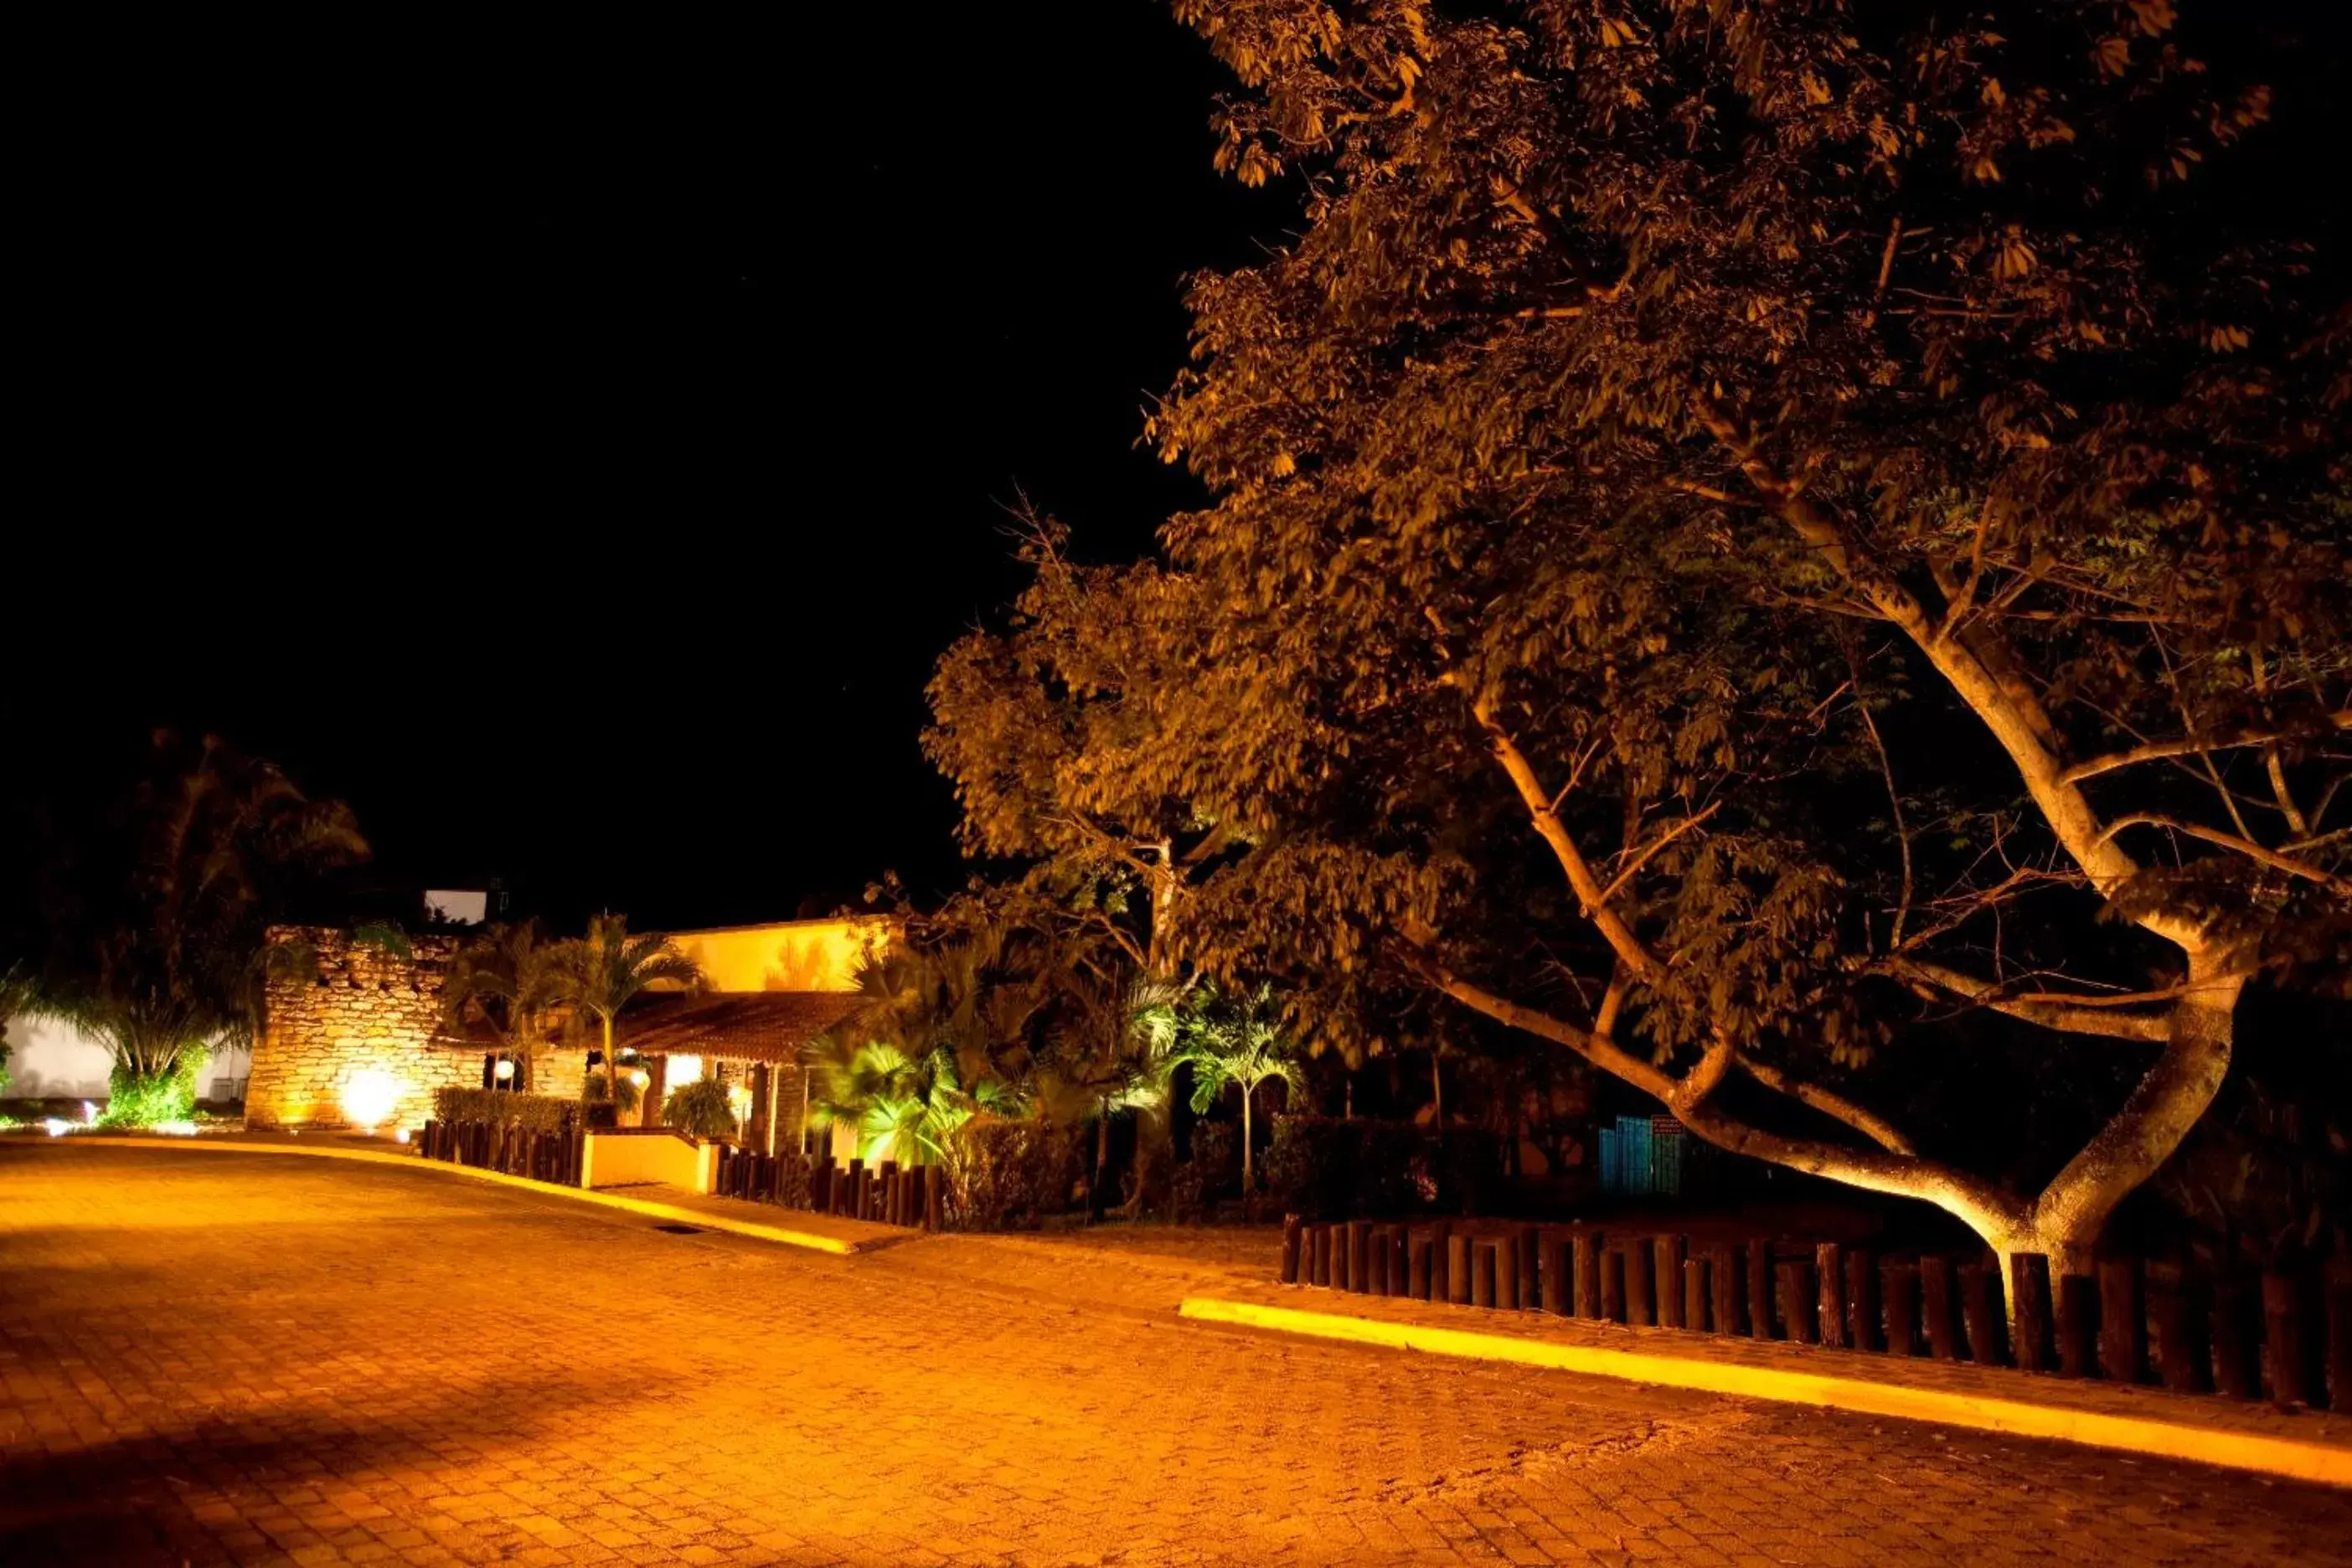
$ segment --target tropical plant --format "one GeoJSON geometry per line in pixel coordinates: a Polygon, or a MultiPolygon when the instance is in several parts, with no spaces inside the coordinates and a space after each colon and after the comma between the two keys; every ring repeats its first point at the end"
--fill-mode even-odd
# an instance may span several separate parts
{"type": "Polygon", "coordinates": [[[738,1131],[739,1120],[727,1086],[715,1078],[706,1076],[669,1092],[663,1108],[663,1123],[702,1138],[727,1137],[738,1131]]]}
{"type": "Polygon", "coordinates": [[[939,1160],[957,1131],[979,1113],[1003,1118],[1019,1115],[1023,1108],[1013,1089],[1000,1079],[983,1075],[967,1088],[958,1070],[956,1054],[943,1044],[915,1058],[897,1044],[879,1040],[857,1044],[837,1031],[813,1043],[809,1059],[812,1071],[810,1119],[816,1128],[847,1127],[854,1134],[857,1156],[870,1162],[891,1158],[908,1165],[939,1160]]]}
{"type": "Polygon", "coordinates": [[[185,1121],[193,1118],[197,1096],[196,1082],[206,1057],[201,1047],[182,1051],[168,1072],[141,1076],[129,1071],[119,1062],[110,1069],[109,1100],[96,1120],[98,1126],[143,1128],[163,1123],[185,1121]]]}
{"type": "Polygon", "coordinates": [[[1278,1081],[1296,1090],[1304,1084],[1292,1045],[1286,1036],[1269,987],[1236,994],[1204,985],[1173,1018],[1169,1048],[1160,1059],[1163,1071],[1171,1076],[1180,1068],[1190,1068],[1192,1082],[1192,1109],[1197,1113],[1208,1111],[1230,1087],[1240,1090],[1243,1188],[1245,1195],[1255,1192],[1253,1146],[1254,1102],[1262,1085],[1278,1081]]]}
{"type": "Polygon", "coordinates": [[[465,944],[454,956],[442,990],[444,1029],[464,1036],[476,1029],[487,1030],[503,1050],[523,1056],[526,1064],[524,1088],[537,1084],[538,1064],[556,1017],[561,946],[543,942],[535,921],[516,924],[492,924],[465,944]]]}
{"type": "Polygon", "coordinates": [[[257,1033],[269,963],[266,926],[303,882],[323,871],[363,859],[369,851],[344,805],[309,799],[272,763],[247,756],[214,736],[191,745],[166,732],[155,740],[150,777],[127,799],[111,827],[80,847],[70,895],[57,901],[53,951],[40,986],[40,1006],[109,1049],[116,1089],[138,1104],[150,1090],[170,1100],[194,1078],[181,1065],[219,1042],[249,1042],[257,1033]]]}
{"type": "Polygon", "coordinates": [[[625,1089],[615,1036],[616,1018],[629,1003],[658,984],[698,991],[706,982],[699,965],[667,938],[657,934],[630,934],[625,916],[607,914],[592,918],[585,936],[561,942],[547,957],[546,1001],[551,1005],[567,1005],[597,1023],[609,1099],[625,1110],[634,1100],[634,1089],[625,1089]]]}

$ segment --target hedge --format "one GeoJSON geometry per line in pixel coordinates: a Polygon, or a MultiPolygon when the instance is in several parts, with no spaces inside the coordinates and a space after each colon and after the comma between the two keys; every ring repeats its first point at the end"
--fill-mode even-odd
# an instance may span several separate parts
{"type": "Polygon", "coordinates": [[[517,1122],[531,1132],[562,1132],[579,1124],[581,1103],[569,1098],[457,1087],[443,1087],[434,1089],[435,1118],[445,1123],[486,1122],[496,1126],[517,1122]]]}
{"type": "Polygon", "coordinates": [[[1171,1208],[1178,1221],[1197,1221],[1206,1218],[1215,1199],[1239,1188],[1238,1127],[1232,1123],[1205,1121],[1195,1124],[1191,1132],[1192,1157],[1177,1165],[1171,1180],[1171,1208]]]}
{"type": "Polygon", "coordinates": [[[1032,1226],[1066,1208],[1080,1164],[1076,1143],[1069,1130],[1039,1121],[974,1117],[948,1139],[943,1159],[945,1221],[955,1229],[1000,1230],[1024,1225],[1032,1226]]]}
{"type": "Polygon", "coordinates": [[[1416,1211],[1466,1214],[1488,1212],[1499,1192],[1503,1169],[1501,1140],[1485,1128],[1450,1127],[1441,1136],[1414,1123],[1363,1118],[1338,1119],[1312,1116],[1277,1116],[1264,1169],[1269,1194],[1281,1211],[1318,1221],[1394,1216],[1416,1211]]]}

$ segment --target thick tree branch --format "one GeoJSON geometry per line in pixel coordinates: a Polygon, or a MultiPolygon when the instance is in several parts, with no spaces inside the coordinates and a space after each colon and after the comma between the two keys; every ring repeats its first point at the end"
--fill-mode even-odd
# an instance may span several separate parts
{"type": "MultiPolygon", "coordinates": [[[[1898,957],[1881,965],[1885,973],[1936,988],[1998,1012],[2057,1031],[2158,1043],[2169,1039],[2169,1021],[2164,1014],[2117,1014],[2104,1009],[2123,1003],[2123,998],[2059,998],[2046,994],[2030,996],[2002,995],[1998,984],[1932,963],[1898,957]]],[[[2153,1000],[2153,995],[2134,1000],[2153,1000]]]]}
{"type": "Polygon", "coordinates": [[[1819,1086],[1790,1079],[1779,1069],[1750,1060],[1741,1062],[1750,1077],[1764,1086],[1783,1094],[1863,1133],[1892,1154],[1910,1156],[1916,1151],[1897,1129],[1878,1115],[1819,1086]]]}
{"type": "MultiPolygon", "coordinates": [[[[1759,453],[1727,411],[1709,401],[1697,404],[1699,421],[1731,455],[1770,509],[1830,568],[1849,582],[1883,617],[1911,639],[2009,754],[2032,800],[2062,846],[2103,893],[2118,887],[2138,873],[2138,866],[2113,843],[2078,784],[2066,782],[2054,726],[2013,653],[1990,627],[1979,624],[1959,628],[1939,626],[1914,593],[1857,552],[1836,522],[1759,453]]],[[[2189,952],[2201,951],[2207,942],[2201,921],[2184,911],[2157,909],[2136,917],[2138,924],[2189,952]]]]}
{"type": "Polygon", "coordinates": [[[2342,897],[2352,898],[2352,880],[2273,850],[2247,838],[2152,813],[2136,813],[2116,819],[2104,831],[2108,837],[2135,826],[2158,826],[2231,850],[2282,872],[2317,883],[2342,897]]]}
{"type": "Polygon", "coordinates": [[[1656,977],[1664,967],[1609,905],[1610,889],[1604,889],[1567,829],[1525,753],[1495,717],[1492,700],[1482,696],[1473,700],[1472,711],[1488,736],[1495,753],[1517,791],[1535,827],[1552,849],[1584,911],[1629,972],[1643,980],[1656,977]]]}
{"type": "MultiPolygon", "coordinates": [[[[1453,973],[1423,948],[1399,949],[1399,957],[1436,988],[1487,1017],[1566,1047],[1593,1065],[1661,1100],[1691,1132],[1727,1151],[1875,1192],[1917,1198],[1938,1205],[1985,1235],[2013,1232],[2026,1220],[2023,1206],[1991,1184],[1910,1152],[1881,1148],[1860,1150],[1766,1131],[1716,1110],[1711,1090],[1731,1066],[1735,1053],[1719,1038],[1687,1079],[1678,1079],[1607,1039],[1539,1010],[1523,1006],[1453,973]]],[[[1824,1091],[1815,1091],[1851,1114],[1868,1115],[1824,1091]]]]}
{"type": "Polygon", "coordinates": [[[1653,858],[1683,833],[1702,824],[1717,812],[1722,803],[1718,801],[1692,815],[1683,817],[1639,854],[1601,893],[1601,900],[1604,905],[1653,858]]]}

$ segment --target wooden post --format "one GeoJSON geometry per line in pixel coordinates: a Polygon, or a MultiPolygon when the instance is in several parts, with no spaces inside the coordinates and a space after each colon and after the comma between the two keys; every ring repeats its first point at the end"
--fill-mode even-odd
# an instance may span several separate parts
{"type": "Polygon", "coordinates": [[[2052,1338],[2050,1281],[2047,1258],[2040,1254],[2020,1253],[2011,1256],[2011,1299],[2015,1364],[2023,1371],[2037,1372],[2049,1370],[2052,1338]]]}
{"type": "Polygon", "coordinates": [[[2217,1288],[2213,1323],[2215,1377],[2218,1391],[2226,1397],[2242,1400],[2257,1400],[2261,1395],[2259,1350],[2255,1320],[2257,1289],[2241,1276],[2223,1279],[2217,1288]]]}
{"type": "Polygon", "coordinates": [[[2168,1389],[2186,1393],[2206,1392],[2210,1386],[2210,1357],[2203,1313],[2197,1308],[2177,1269],[2148,1280],[2148,1304],[2155,1322],[2157,1371],[2168,1389]]]}
{"type": "Polygon", "coordinates": [[[1573,1307],[1575,1315],[1581,1319],[1597,1321],[1606,1316],[1602,1293],[1601,1234],[1587,1229],[1577,1229],[1570,1232],[1573,1271],[1573,1307]]]}
{"type": "Polygon", "coordinates": [[[1390,1255],[1389,1294],[1397,1297],[1411,1297],[1410,1263],[1411,1242],[1409,1224],[1401,1221],[1390,1229],[1390,1255]]]}
{"type": "Polygon", "coordinates": [[[1713,1250],[1710,1269],[1713,1330],[1720,1335],[1737,1335],[1746,1332],[1744,1297],[1740,1285],[1741,1253],[1738,1246],[1719,1245],[1713,1250]]]}
{"type": "Polygon", "coordinates": [[[1622,1247],[1611,1247],[1603,1252],[1601,1258],[1600,1297],[1602,1319],[1622,1323],[1627,1321],[1625,1249],[1622,1247]]]}
{"type": "Polygon", "coordinates": [[[1505,1233],[1495,1244],[1495,1267],[1496,1280],[1491,1303],[1496,1310],[1519,1310],[1519,1237],[1515,1228],[1505,1233]]]}
{"type": "Polygon", "coordinates": [[[1821,1243],[1815,1247],[1815,1272],[1818,1284],[1817,1312],[1822,1344],[1834,1348],[1847,1345],[1847,1315],[1844,1309],[1844,1278],[1841,1246],[1835,1243],[1821,1243]]]}
{"type": "Polygon", "coordinates": [[[1654,1323],[1650,1246],[1639,1238],[1624,1242],[1619,1249],[1622,1258],[1624,1306],[1624,1321],[1637,1326],[1654,1323]]]}
{"type": "Polygon", "coordinates": [[[1283,1224],[1280,1280],[1285,1285],[1298,1284],[1300,1244],[1303,1226],[1299,1215],[1286,1215],[1283,1224]]]}
{"type": "Polygon", "coordinates": [[[1466,1235],[1452,1234],[1446,1235],[1446,1299],[1449,1303],[1458,1305],[1468,1304],[1472,1298],[1472,1274],[1469,1238],[1466,1235]]]}
{"type": "Polygon", "coordinates": [[[851,1217],[863,1217],[862,1211],[864,1186],[864,1164],[862,1157],[853,1157],[848,1163],[845,1173],[845,1213],[851,1217]]]}
{"type": "Polygon", "coordinates": [[[1555,1316],[1567,1316],[1571,1309],[1568,1259],[1570,1254],[1567,1237],[1548,1227],[1541,1233],[1539,1267],[1541,1308],[1544,1312],[1555,1316]]]}
{"type": "Polygon", "coordinates": [[[941,1228],[943,1215],[943,1181],[940,1166],[933,1163],[924,1166],[924,1229],[936,1232],[941,1228]]]}
{"type": "Polygon", "coordinates": [[[2002,1365],[2000,1341],[2000,1302],[1993,1273],[1983,1262],[1964,1264],[1958,1269],[1963,1324],[1971,1359],[1982,1366],[2002,1365]]]}
{"type": "Polygon", "coordinates": [[[1432,1266],[1433,1247],[1432,1237],[1425,1235],[1411,1237],[1408,1294],[1411,1299],[1425,1301],[1432,1300],[1432,1266]]]}
{"type": "Polygon", "coordinates": [[[1777,1266],[1780,1307],[1789,1338],[1796,1342],[1811,1344],[1819,1342],[1819,1331],[1815,1318],[1817,1300],[1811,1261],[1800,1258],[1780,1261],[1777,1266]]]}
{"type": "Polygon", "coordinates": [[[1370,1268],[1371,1227],[1367,1222],[1350,1222],[1349,1228],[1349,1289],[1351,1293],[1369,1293],[1371,1289],[1370,1268]]]}
{"type": "Polygon", "coordinates": [[[1679,1326],[1693,1331],[1705,1331],[1708,1325],[1709,1285],[1707,1259],[1701,1258],[1685,1258],[1682,1265],[1682,1319],[1679,1326]]]}
{"type": "Polygon", "coordinates": [[[1471,1305],[1492,1310],[1495,1304],[1497,1269],[1496,1242],[1489,1238],[1480,1238],[1475,1241],[1472,1275],[1471,1305]]]}
{"type": "Polygon", "coordinates": [[[901,1189],[898,1181],[898,1165],[895,1159],[887,1159],[882,1162],[879,1180],[880,1189],[880,1217],[887,1224],[896,1225],[900,1223],[898,1205],[901,1189]]]}
{"type": "Polygon", "coordinates": [[[2146,1309],[2140,1266],[2136,1258],[2111,1258],[2099,1261],[2097,1272],[2101,1321],[2098,1348],[2099,1363],[2103,1376],[2118,1383],[2134,1384],[2143,1381],[2146,1363],[2146,1309]]]}
{"type": "Polygon", "coordinates": [[[1329,1225],[1317,1225],[1309,1232],[1313,1247],[1310,1283],[1318,1288],[1329,1288],[1331,1284],[1332,1229],[1329,1225]]]}
{"type": "Polygon", "coordinates": [[[1536,1310],[1539,1304],[1539,1268],[1536,1226],[1523,1225],[1514,1227],[1512,1237],[1517,1255],[1517,1294],[1509,1305],[1519,1310],[1536,1310]]]}
{"type": "Polygon", "coordinates": [[[1871,1254],[1864,1250],[1847,1251],[1843,1260],[1845,1274],[1843,1300],[1846,1322],[1846,1343],[1852,1349],[1875,1352],[1883,1347],[1876,1288],[1879,1277],[1871,1254]]]}
{"type": "Polygon", "coordinates": [[[1918,1322],[1919,1272],[1916,1263],[1889,1259],[1881,1267],[1887,1352],[1899,1358],[1915,1354],[1918,1322]]]}
{"type": "Polygon", "coordinates": [[[2315,1404],[2309,1370],[2309,1353],[2313,1344],[2306,1329],[2303,1281],[2292,1274],[2267,1272],[2263,1278],[2262,1291],[2273,1401],[2282,1405],[2315,1404]]]}
{"type": "Polygon", "coordinates": [[[1936,1359],[1950,1361],[1958,1359],[1958,1326],[1955,1317],[1952,1268],[1948,1256],[1925,1254],[1920,1260],[1920,1279],[1924,1326],[1930,1352],[1936,1359]]]}
{"type": "Polygon", "coordinates": [[[2068,1377],[2087,1378],[2096,1374],[2095,1342],[2098,1315],[2096,1280],[2091,1276],[2063,1274],[2057,1281],[2057,1347],[2060,1373],[2068,1377]]]}
{"type": "Polygon", "coordinates": [[[1452,1237],[1452,1227],[1449,1222],[1439,1220],[1431,1228],[1430,1287],[1427,1300],[1452,1302],[1452,1256],[1449,1244],[1452,1237]]]}
{"type": "Polygon", "coordinates": [[[1368,1272],[1362,1283],[1362,1292],[1383,1297],[1390,1293],[1389,1267],[1392,1250],[1390,1240],[1388,1226],[1373,1226],[1369,1227],[1367,1248],[1368,1272]]]}
{"type": "Polygon", "coordinates": [[[1773,1283],[1773,1260],[1770,1241],[1759,1237],[1748,1246],[1746,1276],[1751,1334],[1761,1341],[1780,1337],[1775,1331],[1772,1298],[1773,1283]]]}
{"type": "Polygon", "coordinates": [[[1680,1293],[1687,1242],[1681,1236],[1660,1236],[1653,1243],[1657,1326],[1667,1328],[1685,1327],[1683,1305],[1680,1293]]]}
{"type": "Polygon", "coordinates": [[[2328,1339],[2326,1363],[2329,1408],[2337,1412],[2352,1411],[2352,1273],[2347,1273],[2341,1259],[2325,1283],[2326,1319],[2328,1339]]]}

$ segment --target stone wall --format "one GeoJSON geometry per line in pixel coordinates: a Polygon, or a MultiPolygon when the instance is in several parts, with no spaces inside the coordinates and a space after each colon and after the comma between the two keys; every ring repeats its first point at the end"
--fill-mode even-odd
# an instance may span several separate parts
{"type": "Polygon", "coordinates": [[[413,957],[403,958],[330,928],[278,927],[268,933],[272,946],[310,945],[316,954],[315,973],[304,977],[273,977],[267,986],[263,1033],[254,1051],[247,1097],[247,1122],[253,1127],[352,1125],[354,1107],[382,1115],[383,1128],[419,1126],[431,1113],[431,1090],[444,1084],[481,1088],[483,1053],[431,1047],[439,1015],[443,980],[459,941],[447,935],[413,937],[413,957]]]}

